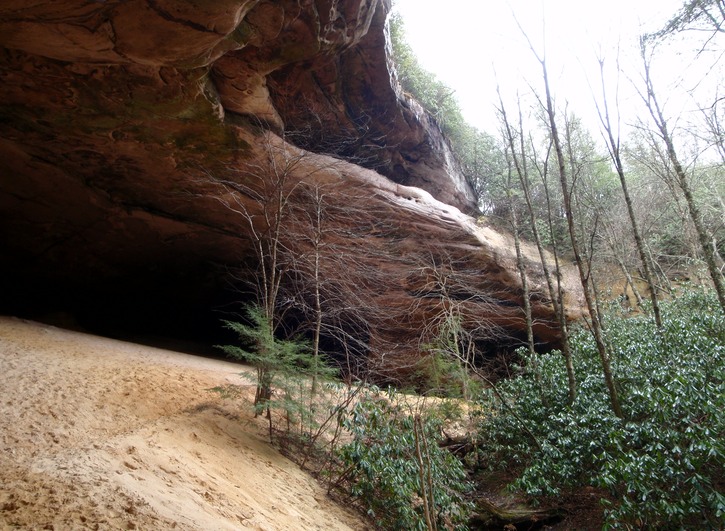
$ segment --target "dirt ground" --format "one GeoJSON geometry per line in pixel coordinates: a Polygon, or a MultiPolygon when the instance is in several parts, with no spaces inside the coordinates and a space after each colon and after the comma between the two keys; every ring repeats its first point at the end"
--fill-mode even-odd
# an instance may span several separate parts
{"type": "Polygon", "coordinates": [[[11,317],[0,317],[0,529],[134,529],[221,530],[230,529],[279,530],[366,530],[366,525],[359,517],[328,499],[322,486],[269,445],[263,425],[252,418],[249,402],[254,388],[240,374],[240,365],[83,334],[11,317]],[[229,383],[248,386],[248,397],[236,402],[223,399],[208,389],[229,383]]]}

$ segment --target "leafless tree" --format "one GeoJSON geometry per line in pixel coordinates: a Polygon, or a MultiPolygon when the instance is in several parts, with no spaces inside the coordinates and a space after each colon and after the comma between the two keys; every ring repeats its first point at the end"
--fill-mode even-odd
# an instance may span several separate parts
{"type": "Polygon", "coordinates": [[[672,267],[678,268],[690,261],[701,257],[697,235],[688,212],[686,202],[672,170],[672,165],[660,138],[642,119],[636,125],[634,134],[625,151],[626,156],[633,170],[639,174],[640,186],[639,196],[651,206],[646,215],[641,208],[638,213],[645,234],[660,233],[670,239],[675,238],[677,242],[671,242],[664,248],[644,241],[648,256],[661,284],[668,284],[668,269],[672,267]],[[667,235],[663,228],[673,216],[676,221],[670,221],[679,227],[678,232],[667,235]]]}
{"type": "MultiPolygon", "coordinates": [[[[222,176],[210,173],[205,177],[216,189],[208,196],[236,215],[242,232],[247,235],[248,242],[255,259],[252,272],[246,271],[242,273],[243,280],[251,285],[251,293],[255,298],[270,331],[275,335],[283,321],[285,309],[280,293],[289,265],[288,243],[284,237],[291,199],[299,183],[296,179],[306,152],[295,148],[269,132],[259,128],[256,139],[260,150],[257,158],[251,158],[238,168],[231,168],[222,176]]],[[[272,374],[261,364],[257,369],[257,386],[254,403],[257,410],[266,408],[271,423],[270,401],[272,397],[272,374]]]]}
{"type": "MultiPolygon", "coordinates": [[[[613,128],[609,107],[609,99],[607,95],[604,70],[604,58],[599,59],[601,87],[601,106],[595,99],[605,141],[611,159],[619,179],[631,226],[632,233],[640,260],[644,277],[648,285],[654,318],[658,328],[662,328],[662,323],[656,286],[649,257],[646,252],[645,244],[638,224],[633,202],[630,194],[621,155],[619,132],[613,128]]],[[[635,288],[627,269],[620,259],[619,264],[627,277],[627,281],[635,290],[634,292],[638,299],[638,303],[641,308],[641,298],[635,288]]],[[[619,111],[618,104],[615,110],[619,111]]],[[[619,115],[616,122],[619,123],[619,115]]]]}
{"type": "MultiPolygon", "coordinates": [[[[428,248],[420,257],[420,265],[416,275],[421,279],[417,289],[422,302],[419,308],[423,317],[423,326],[420,336],[420,349],[442,357],[460,367],[456,374],[428,375],[450,381],[450,385],[461,385],[463,397],[471,399],[468,370],[475,365],[481,371],[486,362],[478,344],[489,342],[497,342],[501,344],[511,344],[514,339],[502,326],[491,319],[492,312],[496,312],[497,302],[480,273],[465,262],[440,249],[428,248]]],[[[421,363],[430,363],[430,359],[422,359],[421,363]]]]}
{"type": "Polygon", "coordinates": [[[554,148],[563,198],[563,204],[572,248],[586,302],[591,318],[592,330],[602,366],[604,378],[609,392],[610,404],[615,415],[620,418],[624,416],[620,403],[617,389],[611,369],[610,356],[606,345],[599,315],[591,284],[591,280],[587,273],[586,266],[581,253],[574,212],[572,204],[572,192],[567,161],[559,132],[546,61],[536,50],[523,29],[519,26],[523,35],[527,39],[530,49],[541,66],[544,89],[544,109],[546,113],[547,123],[554,148]]]}
{"type": "Polygon", "coordinates": [[[521,280],[523,296],[523,307],[526,324],[527,341],[527,345],[530,355],[534,357],[535,351],[535,345],[533,329],[533,321],[531,305],[529,282],[523,257],[521,247],[521,238],[519,222],[517,210],[513,202],[514,193],[512,184],[513,170],[509,162],[506,180],[506,188],[507,200],[511,205],[509,209],[510,217],[511,231],[513,235],[517,269],[521,280]]]}
{"type": "Polygon", "coordinates": [[[674,175],[676,183],[683,195],[687,206],[687,210],[696,232],[703,257],[715,289],[721,309],[725,313],[725,281],[718,267],[710,236],[703,221],[699,205],[695,199],[688,175],[679,158],[670,127],[669,121],[665,117],[664,113],[657,97],[651,73],[651,55],[646,39],[642,38],[640,42],[640,49],[643,66],[643,86],[640,90],[640,94],[648,110],[656,132],[663,146],[674,175]]]}
{"type": "MultiPolygon", "coordinates": [[[[721,163],[718,173],[722,173],[722,165],[725,164],[725,128],[722,115],[725,110],[725,98],[716,94],[713,103],[707,107],[700,109],[705,123],[705,138],[708,144],[715,147],[719,156],[721,163]]],[[[710,186],[709,191],[715,200],[714,212],[714,217],[719,219],[718,226],[712,231],[713,235],[712,242],[713,251],[717,266],[725,275],[725,260],[718,250],[718,242],[716,234],[718,230],[725,231],[725,187],[721,186],[710,186]]]]}
{"type": "MultiPolygon", "coordinates": [[[[569,340],[568,327],[563,301],[563,294],[560,281],[555,289],[555,287],[542,240],[539,233],[537,220],[530,189],[529,168],[520,98],[517,100],[518,106],[518,132],[515,132],[511,124],[500,91],[497,87],[499,99],[499,111],[504,136],[519,182],[527,208],[531,229],[541,262],[551,301],[560,326],[562,352],[564,356],[567,369],[569,405],[573,403],[576,397],[576,379],[569,340]]],[[[523,283],[526,272],[521,272],[520,250],[517,241],[517,253],[523,283]]],[[[530,305],[527,312],[527,319],[531,316],[530,305]]],[[[546,180],[543,185],[547,187],[546,180]]]]}

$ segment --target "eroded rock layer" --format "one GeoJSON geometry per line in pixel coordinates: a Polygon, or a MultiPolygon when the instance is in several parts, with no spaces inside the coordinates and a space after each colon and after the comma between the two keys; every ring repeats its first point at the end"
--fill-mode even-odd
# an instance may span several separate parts
{"type": "MultiPolygon", "coordinates": [[[[63,310],[83,316],[87,322],[127,320],[136,324],[163,323],[170,329],[196,326],[229,300],[228,272],[253,261],[251,227],[263,229],[264,191],[283,162],[290,183],[290,212],[296,212],[285,236],[286,247],[300,256],[309,256],[313,230],[324,236],[318,273],[299,265],[295,283],[322,275],[330,316],[339,308],[336,325],[361,342],[382,373],[416,365],[421,338],[434,333],[441,316],[455,307],[483,345],[522,335],[521,291],[508,239],[476,225],[465,214],[475,211],[472,191],[460,173],[438,128],[415,102],[405,99],[393,81],[386,53],[385,24],[388,0],[239,0],[5,1],[0,7],[0,237],[3,311],[63,310]],[[309,214],[315,197],[324,197],[324,224],[309,214]]],[[[546,299],[534,298],[538,339],[554,344],[559,336],[546,299]]],[[[541,271],[532,252],[527,265],[534,287],[543,293],[541,271]]],[[[580,308],[574,300],[572,318],[580,308]]]]}

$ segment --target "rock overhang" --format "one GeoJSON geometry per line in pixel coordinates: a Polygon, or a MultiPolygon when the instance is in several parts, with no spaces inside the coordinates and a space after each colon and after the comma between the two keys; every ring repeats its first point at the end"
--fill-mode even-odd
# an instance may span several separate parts
{"type": "MultiPolygon", "coordinates": [[[[238,217],[215,200],[218,179],[243,179],[244,169],[265,160],[265,146],[296,142],[308,163],[324,168],[299,174],[311,184],[333,183],[338,204],[362,203],[371,219],[336,220],[336,231],[355,235],[347,244],[357,263],[387,273],[385,293],[370,292],[368,305],[421,308],[415,319],[426,320],[437,306],[415,300],[422,286],[410,286],[411,273],[425,268],[424,260],[463,262],[476,290],[488,291],[486,304],[470,308],[514,336],[521,333],[520,291],[508,239],[475,226],[466,214],[476,210],[472,191],[456,168],[446,142],[432,119],[394,86],[386,53],[384,25],[390,3],[378,0],[268,2],[259,0],[212,2],[169,0],[94,3],[66,0],[62,2],[6,3],[0,10],[0,73],[3,97],[0,106],[0,240],[5,311],[66,304],[73,310],[117,302],[129,313],[146,298],[157,312],[225,307],[231,297],[224,272],[249,258],[249,240],[238,217]]],[[[369,340],[382,351],[399,349],[398,356],[412,355],[421,323],[407,322],[406,328],[381,318],[378,337],[369,340]]],[[[555,343],[559,334],[546,301],[537,305],[540,341],[555,343]]],[[[543,284],[532,253],[526,260],[535,283],[543,284]]],[[[572,316],[578,313],[574,288],[572,316]]]]}

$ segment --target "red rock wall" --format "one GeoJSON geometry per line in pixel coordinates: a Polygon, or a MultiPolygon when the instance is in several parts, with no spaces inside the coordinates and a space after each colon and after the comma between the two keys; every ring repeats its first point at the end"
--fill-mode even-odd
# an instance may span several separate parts
{"type": "MultiPolygon", "coordinates": [[[[0,7],[0,236],[3,312],[38,310],[49,302],[81,311],[87,303],[98,309],[129,299],[128,312],[145,300],[183,301],[191,308],[210,308],[230,266],[252,260],[248,223],[227,201],[220,201],[220,183],[239,183],[247,191],[252,176],[271,171],[269,152],[295,154],[299,162],[292,173],[298,182],[328,186],[330,247],[337,250],[323,265],[331,297],[365,309],[340,318],[368,320],[354,327],[381,371],[414,366],[422,336],[430,333],[445,300],[426,280],[430,266],[456,265],[460,307],[471,328],[490,326],[492,343],[522,334],[521,294],[508,238],[480,228],[463,213],[475,210],[470,188],[457,170],[438,128],[414,102],[404,100],[391,81],[384,31],[388,0],[306,1],[219,0],[212,2],[145,0],[93,2],[49,0],[4,2],[0,7]],[[69,299],[79,288],[85,295],[75,302],[69,299]]],[[[539,340],[554,344],[559,336],[544,297],[539,296],[535,306],[539,340]]],[[[258,197],[241,192],[237,198],[249,213],[261,213],[258,197]]],[[[527,264],[534,284],[543,293],[540,267],[532,253],[527,264]]],[[[573,318],[580,312],[575,289],[571,288],[573,318]]],[[[291,238],[288,246],[305,250],[299,239],[291,238]]],[[[293,232],[306,229],[298,218],[293,232]]]]}

